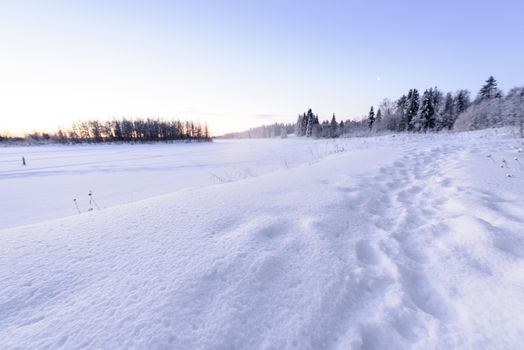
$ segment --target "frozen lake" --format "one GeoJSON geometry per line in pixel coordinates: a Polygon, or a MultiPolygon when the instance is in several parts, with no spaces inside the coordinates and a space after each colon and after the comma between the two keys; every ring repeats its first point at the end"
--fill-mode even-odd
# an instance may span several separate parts
{"type": "Polygon", "coordinates": [[[0,148],[0,189],[3,199],[0,203],[0,229],[78,214],[73,200],[77,199],[80,210],[85,212],[89,207],[89,191],[93,192],[93,197],[100,207],[104,208],[176,191],[184,188],[209,185],[221,182],[229,182],[307,163],[315,162],[334,152],[344,142],[330,140],[310,141],[290,138],[266,140],[218,140],[211,143],[198,143],[99,145],[8,147],[0,148]],[[22,166],[22,157],[26,157],[27,165],[22,166]]]}

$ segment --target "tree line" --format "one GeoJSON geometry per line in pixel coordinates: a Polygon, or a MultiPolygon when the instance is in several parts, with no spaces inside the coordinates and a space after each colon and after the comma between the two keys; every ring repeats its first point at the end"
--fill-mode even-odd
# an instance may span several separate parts
{"type": "Polygon", "coordinates": [[[234,139],[243,138],[271,138],[278,137],[285,138],[289,134],[294,133],[294,124],[290,123],[275,123],[268,125],[264,125],[257,127],[251,128],[247,130],[239,132],[228,133],[219,137],[222,138],[230,138],[234,139]]]}
{"type": "Polygon", "coordinates": [[[54,133],[42,133],[36,132],[28,134],[23,138],[18,137],[16,138],[0,135],[0,142],[5,141],[49,142],[65,144],[72,143],[99,143],[114,142],[137,143],[160,142],[176,141],[180,140],[189,141],[212,141],[207,124],[196,123],[192,121],[168,120],[156,118],[148,118],[144,119],[140,118],[132,119],[123,118],[108,121],[88,120],[75,123],[68,129],[60,129],[54,133]]]}
{"type": "Polygon", "coordinates": [[[444,93],[435,87],[425,90],[421,95],[417,89],[410,89],[408,93],[403,95],[393,103],[388,99],[384,99],[378,107],[376,116],[372,106],[368,114],[367,125],[370,130],[381,131],[387,130],[397,132],[421,132],[447,130],[451,130],[459,115],[467,110],[471,105],[470,91],[466,90],[459,90],[454,93],[450,92],[444,93]]]}
{"type": "Polygon", "coordinates": [[[436,87],[426,89],[421,95],[417,89],[412,89],[393,102],[386,98],[376,107],[372,106],[366,116],[357,121],[349,120],[337,122],[335,114],[330,120],[319,121],[318,115],[314,114],[311,109],[298,116],[295,126],[295,132],[297,136],[330,138],[345,135],[367,135],[379,132],[437,132],[443,130],[471,130],[491,127],[510,126],[516,126],[520,131],[521,137],[524,137],[524,87],[517,87],[510,90],[506,96],[499,88],[495,78],[490,76],[478,92],[476,98],[472,101],[470,91],[463,89],[453,92],[444,93],[436,87]]]}
{"type": "Polygon", "coordinates": [[[269,125],[265,125],[240,132],[225,134],[223,138],[260,138],[283,137],[293,133],[297,136],[317,138],[333,138],[343,136],[366,136],[377,133],[400,132],[436,132],[448,130],[464,131],[491,127],[510,126],[517,126],[524,138],[524,87],[517,87],[510,90],[506,95],[498,88],[498,84],[495,78],[490,75],[473,100],[471,96],[471,92],[465,89],[461,89],[454,92],[444,92],[435,87],[427,88],[421,93],[415,87],[395,100],[384,99],[376,106],[372,106],[367,114],[359,119],[348,119],[338,121],[334,113],[330,119],[321,121],[318,115],[310,109],[298,116],[295,124],[276,123],[269,125]]]}

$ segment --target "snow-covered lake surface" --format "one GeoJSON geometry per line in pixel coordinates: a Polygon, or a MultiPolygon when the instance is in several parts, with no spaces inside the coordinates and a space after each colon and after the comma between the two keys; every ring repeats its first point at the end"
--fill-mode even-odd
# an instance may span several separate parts
{"type": "Polygon", "coordinates": [[[257,176],[273,171],[315,162],[334,152],[344,142],[330,141],[315,141],[299,139],[276,140],[218,140],[212,143],[192,143],[129,145],[96,145],[16,147],[0,147],[0,192],[4,200],[0,201],[0,229],[78,214],[74,199],[82,212],[88,210],[90,190],[99,207],[105,208],[176,191],[184,188],[199,187],[257,176]],[[26,159],[26,166],[22,166],[22,156],[26,159]]]}
{"type": "Polygon", "coordinates": [[[522,140],[509,137],[503,132],[486,131],[451,135],[406,135],[330,141],[290,140],[219,141],[211,144],[0,148],[1,229],[0,234],[0,349],[295,349],[515,349],[524,347],[524,157],[522,140]],[[74,197],[85,212],[88,190],[92,190],[102,209],[75,215],[74,197]],[[20,158],[25,155],[29,165],[22,168],[20,158]]]}

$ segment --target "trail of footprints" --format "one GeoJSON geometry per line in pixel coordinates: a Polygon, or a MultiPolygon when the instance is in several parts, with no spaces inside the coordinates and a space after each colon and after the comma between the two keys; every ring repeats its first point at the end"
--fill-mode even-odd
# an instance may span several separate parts
{"type": "Polygon", "coordinates": [[[444,194],[439,190],[443,185],[439,171],[439,162],[448,162],[448,155],[453,152],[450,148],[440,147],[426,151],[415,152],[410,156],[405,156],[391,166],[381,168],[378,175],[361,183],[357,191],[364,193],[364,202],[354,206],[360,210],[360,214],[369,218],[369,234],[373,235],[377,231],[383,233],[379,240],[362,238],[355,245],[357,259],[361,263],[370,279],[375,279],[379,276],[390,284],[381,285],[382,291],[375,298],[385,298],[389,290],[397,291],[398,300],[385,302],[376,301],[377,309],[368,312],[387,313],[382,321],[390,324],[373,324],[362,327],[361,336],[363,349],[394,348],[396,339],[415,343],[437,332],[456,319],[456,311],[448,301],[448,296],[433,283],[430,266],[434,259],[428,249],[434,238],[439,232],[439,209],[447,200],[444,194]],[[377,339],[389,339],[393,342],[387,344],[380,344],[377,339]],[[387,335],[383,332],[392,332],[397,333],[387,335]]]}

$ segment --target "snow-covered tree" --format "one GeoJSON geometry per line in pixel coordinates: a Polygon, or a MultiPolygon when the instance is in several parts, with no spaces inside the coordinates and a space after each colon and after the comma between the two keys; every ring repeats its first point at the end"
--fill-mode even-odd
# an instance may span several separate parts
{"type": "Polygon", "coordinates": [[[304,115],[299,115],[297,121],[295,129],[295,132],[296,136],[302,136],[304,135],[303,124],[304,115]]]}
{"type": "Polygon", "coordinates": [[[471,104],[470,97],[470,92],[467,90],[458,90],[455,94],[454,101],[455,105],[455,109],[457,116],[467,110],[471,104]]]}
{"type": "Polygon", "coordinates": [[[396,113],[399,117],[399,122],[398,129],[394,131],[404,131],[408,129],[409,122],[407,116],[408,103],[408,99],[406,95],[403,95],[397,100],[396,105],[396,113]]]}
{"type": "Polygon", "coordinates": [[[524,87],[517,87],[510,90],[504,100],[504,118],[505,124],[515,126],[519,129],[520,137],[524,137],[524,87]]]}
{"type": "Polygon", "coordinates": [[[427,89],[423,94],[418,116],[417,120],[414,126],[415,130],[421,130],[425,132],[430,129],[434,129],[436,124],[435,112],[434,103],[434,94],[436,92],[432,89],[427,89]]]}
{"type": "Polygon", "coordinates": [[[407,129],[410,131],[414,129],[415,127],[416,117],[418,113],[419,107],[419,94],[417,89],[411,89],[408,94],[407,99],[406,121],[407,125],[407,129]]]}
{"type": "Polygon", "coordinates": [[[373,125],[375,121],[375,115],[374,110],[372,105],[368,114],[368,123],[369,129],[372,129],[373,125]]]}
{"type": "Polygon", "coordinates": [[[441,122],[437,129],[445,129],[450,130],[455,122],[456,118],[455,106],[455,102],[452,93],[448,92],[445,97],[443,106],[441,114],[441,122]]]}
{"type": "Polygon", "coordinates": [[[308,111],[306,129],[305,135],[306,137],[310,137],[312,136],[313,128],[313,119],[312,115],[308,114],[310,113],[308,111]]]}
{"type": "MultiPolygon", "coordinates": [[[[300,134],[296,134],[300,136],[304,135],[307,137],[316,136],[314,137],[320,136],[319,120],[317,115],[314,115],[311,109],[309,109],[308,112],[303,115],[301,119],[299,116],[300,128],[300,134]]],[[[297,129],[299,126],[297,122],[297,129]]]]}
{"type": "Polygon", "coordinates": [[[432,102],[434,110],[435,116],[434,114],[435,124],[435,129],[439,129],[439,125],[440,125],[442,121],[442,117],[441,113],[443,108],[444,100],[444,93],[441,91],[436,87],[435,86],[432,90],[432,102]]]}
{"type": "Polygon", "coordinates": [[[389,116],[393,114],[395,110],[395,106],[391,101],[390,99],[386,98],[382,100],[379,105],[379,109],[382,111],[382,115],[385,117],[389,116]]]}
{"type": "Polygon", "coordinates": [[[455,124],[455,128],[458,130],[474,130],[487,128],[489,127],[502,126],[500,119],[501,106],[499,100],[490,99],[492,100],[485,100],[474,104],[459,116],[455,124]]]}
{"type": "Polygon", "coordinates": [[[335,114],[333,114],[330,125],[330,137],[334,137],[338,136],[338,125],[336,119],[335,114]]]}

